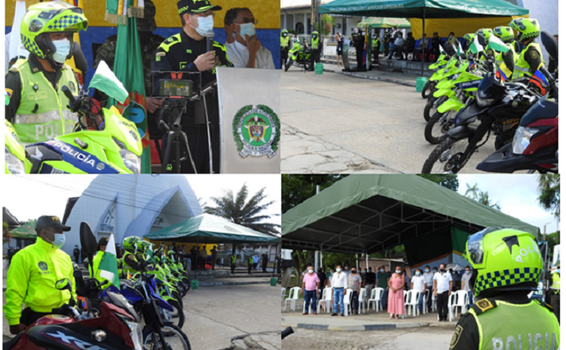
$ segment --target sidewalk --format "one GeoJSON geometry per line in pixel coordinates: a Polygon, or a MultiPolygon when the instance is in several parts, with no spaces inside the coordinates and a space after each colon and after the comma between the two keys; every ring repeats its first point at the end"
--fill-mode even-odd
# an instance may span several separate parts
{"type": "Polygon", "coordinates": [[[282,312],[281,321],[282,327],[290,326],[294,328],[299,328],[317,330],[344,331],[364,331],[385,330],[405,328],[430,327],[444,327],[452,329],[455,327],[460,315],[451,322],[437,322],[437,313],[432,313],[422,314],[415,317],[406,315],[406,319],[390,319],[388,313],[382,310],[377,313],[372,309],[360,315],[338,316],[332,316],[322,310],[318,315],[304,315],[300,312],[282,312]]]}
{"type": "Polygon", "coordinates": [[[269,284],[272,277],[250,277],[246,278],[240,277],[236,279],[230,278],[220,278],[208,279],[199,281],[199,287],[217,286],[230,285],[238,285],[261,284],[269,284]]]}

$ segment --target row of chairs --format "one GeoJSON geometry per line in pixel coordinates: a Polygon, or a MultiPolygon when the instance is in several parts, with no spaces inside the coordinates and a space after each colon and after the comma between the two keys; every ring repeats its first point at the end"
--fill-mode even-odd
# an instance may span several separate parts
{"type": "MultiPolygon", "coordinates": [[[[372,289],[371,294],[368,300],[365,288],[360,289],[358,313],[365,313],[373,304],[375,312],[383,311],[381,301],[384,292],[383,288],[377,287],[372,289]]],[[[459,307],[461,315],[467,312],[469,301],[468,293],[464,291],[457,291],[452,293],[448,300],[449,320],[451,321],[456,317],[459,307]]],[[[414,318],[420,314],[418,307],[421,291],[415,290],[404,291],[404,302],[407,316],[411,311],[414,318]]],[[[291,302],[291,308],[294,312],[296,308],[296,302],[299,298],[301,287],[294,287],[290,289],[289,297],[285,299],[286,293],[286,288],[281,288],[281,300],[287,310],[287,302],[291,302]]],[[[317,313],[319,313],[323,305],[328,314],[330,312],[333,296],[331,287],[324,288],[321,296],[317,304],[317,313]]],[[[344,313],[346,317],[352,310],[352,289],[347,289],[344,298],[344,313]]],[[[432,294],[432,310],[436,312],[436,297],[432,294]]],[[[423,305],[426,306],[429,296],[428,290],[423,296],[423,305]]],[[[423,315],[427,313],[427,308],[423,306],[423,315]]],[[[303,311],[305,306],[303,302],[303,311]]],[[[312,308],[309,304],[309,310],[312,308]]]]}

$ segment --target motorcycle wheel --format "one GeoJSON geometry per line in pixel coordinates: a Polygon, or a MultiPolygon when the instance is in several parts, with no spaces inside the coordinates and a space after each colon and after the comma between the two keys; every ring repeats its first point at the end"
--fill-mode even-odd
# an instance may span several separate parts
{"type": "Polygon", "coordinates": [[[151,350],[190,350],[191,348],[190,343],[186,335],[181,329],[176,326],[172,324],[168,324],[162,327],[162,332],[165,338],[167,344],[167,348],[164,348],[160,340],[159,334],[148,327],[147,326],[143,333],[144,346],[151,350]]]}
{"type": "Polygon", "coordinates": [[[447,96],[443,96],[439,98],[435,98],[431,95],[423,112],[423,116],[424,118],[427,122],[430,120],[431,116],[435,114],[437,111],[438,106],[442,105],[448,98],[447,96]],[[435,106],[436,103],[436,108],[435,106]]]}
{"type": "Polygon", "coordinates": [[[289,58],[288,59],[285,65],[285,71],[289,71],[288,70],[292,64],[293,63],[293,59],[289,58]]]}
{"type": "Polygon", "coordinates": [[[468,138],[460,139],[447,138],[439,144],[432,152],[424,164],[421,173],[424,174],[454,174],[459,172],[465,165],[468,162],[462,158],[463,154],[468,146],[468,138]]]}
{"type": "Polygon", "coordinates": [[[436,86],[435,82],[428,80],[423,89],[421,93],[422,98],[425,99],[430,98],[428,97],[432,94],[435,84],[436,86]]]}
{"type": "Polygon", "coordinates": [[[179,302],[177,301],[170,300],[168,303],[175,309],[175,313],[171,315],[175,318],[177,318],[177,321],[176,326],[182,329],[183,326],[185,321],[185,317],[183,309],[179,302]]]}
{"type": "Polygon", "coordinates": [[[448,133],[454,126],[453,119],[453,111],[449,111],[445,113],[436,112],[431,118],[428,122],[424,130],[425,138],[429,143],[434,144],[438,144],[442,142],[447,137],[448,133]]]}

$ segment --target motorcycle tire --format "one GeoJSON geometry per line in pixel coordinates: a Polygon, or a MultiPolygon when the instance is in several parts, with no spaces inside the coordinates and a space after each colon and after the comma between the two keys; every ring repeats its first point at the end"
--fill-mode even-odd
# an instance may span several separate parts
{"type": "Polygon", "coordinates": [[[447,96],[443,96],[439,98],[435,98],[431,95],[423,112],[423,115],[424,119],[428,122],[430,120],[431,116],[435,114],[437,111],[438,106],[442,105],[448,98],[447,96]],[[436,103],[436,108],[435,106],[436,103]]]}
{"type": "Polygon", "coordinates": [[[177,301],[176,301],[171,300],[167,302],[175,309],[176,314],[173,314],[173,318],[177,318],[177,323],[172,323],[181,329],[182,329],[183,326],[185,322],[185,317],[182,305],[177,301]]]}
{"type": "Polygon", "coordinates": [[[160,339],[159,334],[149,327],[145,327],[143,334],[143,345],[148,348],[154,350],[190,350],[191,348],[190,343],[187,336],[181,329],[176,326],[172,324],[168,324],[162,327],[162,332],[165,338],[169,348],[165,349],[163,346],[160,339]]]}
{"type": "Polygon", "coordinates": [[[423,89],[421,93],[422,98],[425,99],[429,98],[429,97],[433,92],[434,87],[436,84],[432,81],[428,80],[423,89]]]}
{"type": "Polygon", "coordinates": [[[448,137],[448,133],[454,125],[450,111],[445,113],[436,112],[430,119],[425,127],[424,131],[425,139],[431,144],[438,144],[448,137]]]}
{"type": "Polygon", "coordinates": [[[292,64],[293,62],[294,61],[290,58],[289,58],[286,63],[285,66],[285,71],[289,71],[288,70],[292,64]]]}
{"type": "Polygon", "coordinates": [[[468,138],[459,139],[447,138],[439,144],[432,152],[424,164],[421,173],[424,174],[454,174],[459,172],[466,164],[468,160],[462,160],[462,154],[468,146],[468,138]]]}

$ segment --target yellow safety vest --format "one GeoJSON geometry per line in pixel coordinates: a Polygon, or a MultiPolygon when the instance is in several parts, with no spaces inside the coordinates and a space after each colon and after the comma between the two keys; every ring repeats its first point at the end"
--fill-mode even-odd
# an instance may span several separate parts
{"type": "Polygon", "coordinates": [[[550,287],[552,289],[559,291],[560,289],[560,274],[555,272],[552,276],[552,283],[550,287]]]}
{"type": "Polygon", "coordinates": [[[67,108],[69,103],[68,99],[61,90],[63,86],[67,86],[74,95],[78,95],[78,90],[76,78],[71,68],[65,64],[61,69],[62,73],[55,90],[52,85],[45,77],[41,71],[34,73],[30,69],[28,59],[20,59],[10,69],[10,71],[19,72],[22,87],[20,103],[14,120],[13,125],[22,143],[26,144],[46,141],[73,131],[74,126],[77,121],[77,116],[67,108]]]}
{"type": "Polygon", "coordinates": [[[318,49],[319,45],[319,37],[317,36],[316,38],[312,38],[311,41],[312,50],[313,49],[318,49]]]}
{"type": "Polygon", "coordinates": [[[529,47],[533,46],[538,51],[541,58],[541,63],[537,69],[539,69],[543,65],[542,58],[542,53],[541,48],[539,43],[532,42],[523,49],[516,61],[513,73],[513,79],[517,79],[526,76],[531,77],[532,75],[530,72],[530,66],[524,57],[529,47]]]}
{"type": "Polygon", "coordinates": [[[70,280],[73,292],[73,297],[76,301],[76,285],[73,275],[73,266],[70,256],[58,248],[38,237],[36,243],[25,248],[14,255],[7,274],[7,288],[5,294],[6,302],[3,309],[10,326],[20,324],[22,302],[34,312],[47,313],[70,301],[70,294],[68,290],[59,290],[55,288],[56,282],[65,278],[70,280]]]}
{"type": "Polygon", "coordinates": [[[232,264],[236,264],[236,256],[232,256],[231,259],[232,264]]]}
{"type": "Polygon", "coordinates": [[[288,35],[285,37],[281,36],[281,48],[285,48],[289,47],[289,37],[288,35]]]}

